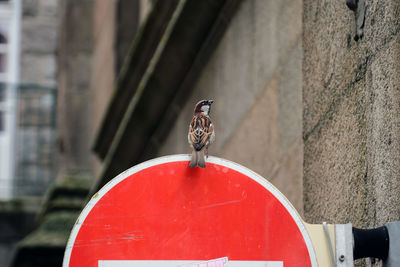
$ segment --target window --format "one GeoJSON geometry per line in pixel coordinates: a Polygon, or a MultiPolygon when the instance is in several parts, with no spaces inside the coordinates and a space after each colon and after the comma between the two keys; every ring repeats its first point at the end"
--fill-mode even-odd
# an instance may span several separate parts
{"type": "Polygon", "coordinates": [[[0,83],[0,103],[5,101],[6,97],[6,90],[5,85],[4,83],[0,83]]]}
{"type": "Polygon", "coordinates": [[[0,133],[4,131],[5,129],[5,116],[4,112],[0,110],[0,133]]]}
{"type": "Polygon", "coordinates": [[[2,73],[6,72],[7,64],[6,65],[7,61],[6,54],[4,53],[0,53],[0,73],[2,73]]]}
{"type": "Polygon", "coordinates": [[[7,59],[8,47],[7,33],[9,25],[8,22],[4,21],[0,21],[0,73],[4,73],[7,72],[7,63],[8,57],[7,59]]]}
{"type": "Polygon", "coordinates": [[[2,33],[0,33],[0,44],[7,44],[7,40],[6,36],[2,33]]]}

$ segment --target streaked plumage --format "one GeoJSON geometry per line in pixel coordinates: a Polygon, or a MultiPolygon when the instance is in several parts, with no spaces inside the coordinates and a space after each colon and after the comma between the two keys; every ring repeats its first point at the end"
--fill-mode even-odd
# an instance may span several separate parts
{"type": "Polygon", "coordinates": [[[208,146],[214,141],[215,137],[214,129],[213,125],[209,116],[211,105],[213,102],[213,100],[202,100],[196,104],[193,118],[189,126],[188,141],[192,148],[193,149],[191,161],[189,165],[190,167],[194,167],[198,166],[203,168],[206,166],[205,161],[205,154],[204,152],[205,150],[208,157],[208,146]]]}

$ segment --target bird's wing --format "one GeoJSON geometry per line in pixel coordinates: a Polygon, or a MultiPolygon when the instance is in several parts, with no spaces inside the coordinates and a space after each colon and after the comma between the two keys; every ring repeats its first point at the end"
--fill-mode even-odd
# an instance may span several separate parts
{"type": "Polygon", "coordinates": [[[194,116],[189,127],[189,136],[192,146],[198,151],[202,149],[207,143],[208,142],[213,130],[212,124],[210,118],[204,115],[199,114],[201,115],[198,115],[194,116]]]}

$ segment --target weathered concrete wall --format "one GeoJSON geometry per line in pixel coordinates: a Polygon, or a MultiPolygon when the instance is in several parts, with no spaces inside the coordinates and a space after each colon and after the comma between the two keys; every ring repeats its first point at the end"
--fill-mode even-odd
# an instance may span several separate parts
{"type": "Polygon", "coordinates": [[[64,0],[60,2],[61,17],[60,34],[58,50],[58,105],[57,116],[59,136],[60,166],[60,173],[79,172],[89,172],[91,168],[90,135],[91,119],[91,109],[92,97],[89,85],[91,74],[91,67],[93,36],[93,0],[82,1],[70,0],[64,0]]]}
{"type": "MultiPolygon", "coordinates": [[[[114,54],[115,38],[117,0],[107,1],[95,0],[93,14],[94,12],[94,30],[92,69],[90,80],[90,87],[92,98],[92,111],[90,141],[91,144],[101,122],[113,92],[115,79],[116,75],[115,70],[115,65],[116,55],[114,54]]],[[[101,163],[95,156],[93,159],[93,165],[95,172],[95,177],[101,168],[101,163]]]]}
{"type": "Polygon", "coordinates": [[[396,0],[382,1],[374,0],[366,1],[366,15],[363,40],[354,41],[354,21],[353,12],[348,9],[344,1],[319,1],[305,0],[303,22],[303,47],[304,51],[303,70],[303,124],[304,146],[304,184],[305,220],[317,223],[324,221],[335,223],[352,222],[355,226],[364,227],[378,226],[392,220],[400,220],[400,119],[399,115],[400,103],[400,2],[396,0]]]}
{"type": "Polygon", "coordinates": [[[94,46],[91,81],[90,85],[93,97],[93,111],[92,134],[96,134],[109,102],[115,87],[115,82],[119,72],[124,63],[125,58],[129,52],[139,25],[140,5],[146,5],[146,1],[116,0],[107,1],[99,0],[95,0],[94,9],[94,41],[93,39],[94,46]]]}
{"type": "Polygon", "coordinates": [[[301,66],[302,58],[301,37],[302,1],[275,1],[249,0],[243,2],[211,59],[200,76],[193,93],[184,107],[165,143],[161,149],[160,155],[191,152],[187,143],[188,125],[193,113],[194,104],[201,99],[214,99],[211,116],[216,127],[216,141],[210,148],[210,155],[220,156],[239,163],[257,172],[269,180],[283,192],[300,212],[302,211],[302,127],[301,122],[302,107],[301,89],[302,79],[301,66]]]}
{"type": "MultiPolygon", "coordinates": [[[[92,98],[92,114],[90,144],[92,144],[95,136],[99,132],[99,128],[115,89],[116,80],[132,45],[136,33],[138,29],[141,9],[149,5],[147,1],[117,0],[106,1],[100,0],[94,0],[94,30],[92,70],[90,80],[90,87],[92,98]]],[[[101,171],[101,163],[96,156],[93,159],[93,166],[95,173],[95,177],[101,171]]]]}
{"type": "Polygon", "coordinates": [[[58,5],[57,1],[31,0],[29,1],[22,1],[21,43],[21,62],[20,66],[21,70],[20,78],[22,83],[37,84],[44,86],[56,86],[56,56],[58,21],[58,5]]]}
{"type": "Polygon", "coordinates": [[[98,126],[100,123],[114,88],[115,70],[115,59],[114,50],[115,40],[116,0],[107,1],[97,0],[94,5],[94,46],[91,81],[91,87],[93,98],[93,133],[97,132],[98,126]]]}

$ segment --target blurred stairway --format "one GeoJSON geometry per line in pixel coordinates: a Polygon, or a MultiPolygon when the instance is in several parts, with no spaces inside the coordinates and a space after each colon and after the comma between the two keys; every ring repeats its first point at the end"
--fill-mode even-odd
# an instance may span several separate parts
{"type": "Polygon", "coordinates": [[[90,177],[87,175],[74,174],[65,176],[60,179],[50,187],[37,218],[38,226],[35,230],[18,243],[17,248],[11,266],[14,267],[49,267],[62,266],[62,262],[65,248],[71,230],[75,222],[86,203],[91,183],[90,177]]]}

